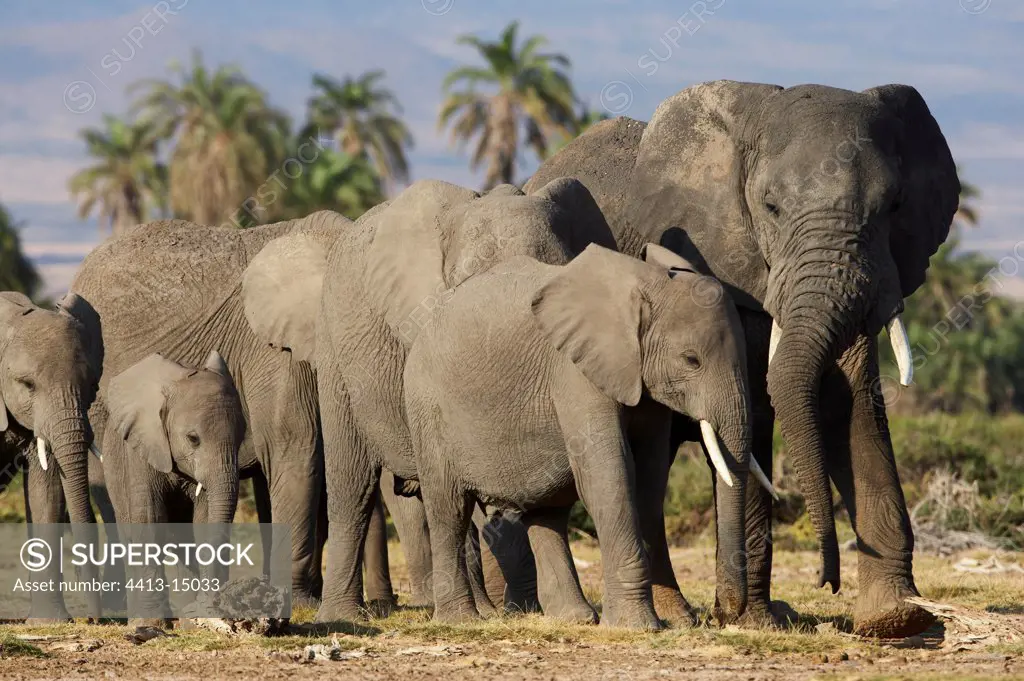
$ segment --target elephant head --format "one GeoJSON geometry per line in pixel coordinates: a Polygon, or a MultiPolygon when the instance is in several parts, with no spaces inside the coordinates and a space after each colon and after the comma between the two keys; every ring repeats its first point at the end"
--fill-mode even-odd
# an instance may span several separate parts
{"type": "Polygon", "coordinates": [[[772,490],[752,456],[752,422],[743,330],[736,308],[715,279],[698,274],[688,262],[658,245],[647,244],[644,254],[647,263],[593,244],[534,294],[532,312],[542,333],[601,391],[624,406],[636,406],[644,393],[677,412],[699,421],[709,456],[721,482],[717,496],[718,550],[717,566],[719,602],[724,621],[740,616],[746,604],[745,489],[749,469],[772,490]]]}
{"type": "MultiPolygon", "coordinates": [[[[526,255],[550,264],[563,264],[594,242],[614,249],[616,242],[598,206],[582,183],[570,178],[558,178],[529,196],[512,185],[501,185],[484,194],[441,181],[418,181],[389,202],[376,207],[360,218],[359,225],[374,232],[365,252],[363,277],[369,300],[397,340],[408,348],[432,310],[450,296],[451,289],[465,280],[513,256],[526,255]]],[[[309,361],[315,356],[316,324],[329,254],[321,243],[297,232],[271,241],[253,258],[242,277],[245,315],[256,335],[275,347],[290,350],[294,358],[309,361]]]]}
{"type": "Polygon", "coordinates": [[[920,94],[912,86],[886,85],[859,93],[817,85],[784,87],[718,80],[691,87],[662,102],[642,134],[629,187],[632,225],[661,234],[661,243],[674,248],[688,239],[718,277],[769,313],[775,321],[769,352],[769,390],[820,541],[822,564],[818,582],[839,589],[839,561],[818,396],[823,373],[861,334],[872,338],[886,325],[900,365],[901,381],[908,385],[913,374],[909,345],[900,317],[904,301],[923,281],[930,257],[945,239],[957,204],[960,185],[946,141],[920,94]]]}
{"type": "Polygon", "coordinates": [[[55,463],[60,472],[70,518],[73,523],[94,523],[89,496],[87,458],[92,435],[86,414],[96,395],[103,361],[102,343],[97,314],[84,300],[73,294],[66,296],[55,311],[40,309],[21,293],[3,292],[0,296],[0,432],[16,426],[32,432],[36,440],[36,453],[41,467],[45,470],[55,463]]]}
{"type": "Polygon", "coordinates": [[[141,457],[154,469],[162,474],[178,473],[196,484],[196,498],[206,489],[209,496],[209,523],[227,524],[233,521],[238,493],[238,451],[244,438],[245,421],[239,397],[223,359],[216,351],[211,351],[203,368],[198,370],[178,364],[155,352],[112,379],[108,387],[107,399],[111,425],[128,444],[131,456],[141,457]]]}

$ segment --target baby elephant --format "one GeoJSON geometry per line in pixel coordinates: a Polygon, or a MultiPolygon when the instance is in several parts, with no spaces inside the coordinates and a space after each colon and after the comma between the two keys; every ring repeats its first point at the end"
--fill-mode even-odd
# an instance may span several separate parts
{"type": "Polygon", "coordinates": [[[239,487],[238,454],[245,432],[245,421],[240,400],[223,359],[216,351],[211,351],[202,369],[183,366],[154,352],[111,380],[107,396],[110,419],[103,449],[105,477],[128,476],[126,485],[109,485],[118,522],[146,523],[159,522],[187,522],[232,523],[235,511],[239,487]],[[128,499],[114,497],[117,488],[127,490],[128,499]]]}
{"type": "Polygon", "coordinates": [[[744,500],[751,445],[751,424],[745,354],[739,317],[727,295],[711,301],[695,287],[707,284],[681,257],[648,243],[644,262],[593,244],[566,266],[545,265],[527,257],[515,257],[460,285],[412,346],[405,371],[405,397],[432,542],[436,617],[447,621],[476,616],[461,548],[474,498],[499,507],[521,509],[537,562],[539,600],[546,615],[591,622],[597,617],[582,593],[566,538],[569,509],[581,497],[594,520],[601,545],[605,587],[602,624],[645,629],[661,628],[653,606],[648,557],[642,541],[634,482],[644,462],[633,460],[632,451],[652,451],[645,438],[662,437],[665,462],[656,475],[667,477],[667,441],[672,409],[701,421],[708,453],[725,484],[718,484],[718,595],[720,606],[738,617],[746,603],[744,500]]]}

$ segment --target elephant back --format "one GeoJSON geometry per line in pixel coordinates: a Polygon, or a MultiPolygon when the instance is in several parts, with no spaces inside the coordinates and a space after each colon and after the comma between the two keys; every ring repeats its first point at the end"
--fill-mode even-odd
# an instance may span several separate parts
{"type": "Polygon", "coordinates": [[[524,186],[526,194],[533,194],[561,176],[575,178],[583,184],[596,202],[615,238],[620,251],[638,257],[645,241],[631,225],[628,218],[631,189],[630,182],[639,151],[641,139],[648,124],[626,117],[619,117],[597,123],[567,145],[541,166],[524,186]]]}

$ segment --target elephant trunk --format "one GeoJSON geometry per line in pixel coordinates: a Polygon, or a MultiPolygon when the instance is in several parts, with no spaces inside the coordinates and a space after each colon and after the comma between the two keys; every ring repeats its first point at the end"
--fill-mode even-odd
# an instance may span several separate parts
{"type": "Polygon", "coordinates": [[[217,471],[214,475],[206,477],[207,482],[204,483],[203,494],[209,494],[208,505],[208,522],[212,524],[231,524],[236,511],[238,496],[239,481],[237,467],[226,467],[217,471]]]}
{"type": "Polygon", "coordinates": [[[745,610],[747,602],[747,567],[745,521],[746,488],[748,477],[748,470],[752,447],[752,429],[746,397],[747,392],[737,394],[741,404],[713,417],[718,427],[718,440],[725,453],[732,479],[732,486],[725,484],[721,476],[716,476],[716,524],[717,544],[716,567],[716,597],[715,616],[722,625],[736,620],[745,610]]]}
{"type": "Polygon", "coordinates": [[[95,523],[95,519],[90,502],[88,472],[88,450],[91,439],[91,433],[86,414],[79,408],[66,408],[58,411],[45,421],[45,425],[35,431],[38,438],[37,453],[40,458],[51,454],[59,469],[68,510],[71,522],[80,524],[95,523]]]}
{"type": "MultiPolygon", "coordinates": [[[[768,377],[769,392],[789,450],[819,543],[820,559],[819,588],[829,582],[834,593],[840,589],[839,553],[834,519],[832,494],[825,456],[819,400],[820,385],[826,367],[849,346],[864,321],[864,314],[876,288],[865,257],[852,238],[843,243],[829,248],[808,247],[800,255],[799,264],[787,277],[794,282],[793,293],[784,311],[781,333],[777,335],[777,348],[770,362],[768,377]]],[[[850,224],[838,228],[841,234],[855,234],[850,224]]],[[[835,224],[826,227],[836,231],[835,224]]]]}

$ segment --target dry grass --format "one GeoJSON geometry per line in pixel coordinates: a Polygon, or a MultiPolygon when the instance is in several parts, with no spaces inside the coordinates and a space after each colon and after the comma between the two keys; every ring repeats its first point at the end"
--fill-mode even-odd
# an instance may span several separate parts
{"type": "MultiPolygon", "coordinates": [[[[722,630],[708,626],[649,633],[590,626],[565,625],[537,615],[513,616],[456,626],[432,622],[427,610],[403,608],[390,616],[335,628],[313,627],[308,634],[271,638],[226,636],[203,630],[180,631],[135,647],[123,640],[126,627],[71,624],[47,627],[1,626],[3,659],[0,663],[0,677],[39,676],[68,663],[68,652],[50,650],[51,642],[80,638],[99,639],[105,644],[95,653],[72,653],[75,663],[98,671],[112,665],[136,666],[137,675],[156,678],[202,678],[207,667],[215,662],[226,672],[281,670],[281,678],[316,678],[327,664],[350,670],[354,678],[377,678],[397,673],[405,665],[451,679],[486,669],[496,673],[511,665],[537,666],[538,678],[588,678],[615,667],[622,672],[659,669],[661,677],[713,669],[765,669],[764,678],[811,678],[825,673],[838,679],[849,673],[861,678],[949,678],[954,673],[948,653],[934,648],[941,639],[939,634],[927,644],[931,649],[905,649],[849,636],[856,586],[855,553],[844,553],[844,592],[835,596],[813,587],[815,554],[777,551],[773,583],[774,599],[787,601],[802,617],[791,631],[722,630]],[[303,665],[294,661],[308,644],[329,643],[334,639],[343,651],[355,651],[356,659],[303,665]],[[158,660],[174,660],[174,671],[152,675],[158,660]],[[15,635],[55,636],[49,641],[24,643],[15,635]],[[833,623],[835,628],[821,633],[814,628],[821,623],[833,623]],[[33,645],[48,658],[33,658],[33,645]]],[[[1024,577],[1021,573],[971,574],[952,570],[958,557],[917,557],[915,567],[916,580],[924,597],[996,613],[1024,613],[1024,577]]],[[[713,601],[713,553],[706,546],[674,551],[673,559],[684,595],[704,614],[713,601]]],[[[956,655],[958,681],[1016,672],[1024,672],[1024,645],[1001,645],[956,655]]],[[[601,574],[598,549],[591,542],[576,542],[573,553],[586,565],[579,570],[587,593],[600,605],[601,574]]],[[[401,588],[406,570],[396,545],[392,565],[396,584],[401,588]]],[[[294,612],[293,622],[310,622],[315,614],[310,608],[294,612]]],[[[1004,554],[1001,562],[1024,562],[1024,554],[1004,554]]]]}

